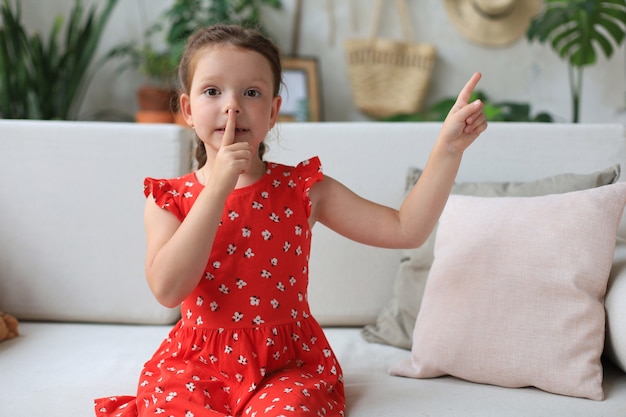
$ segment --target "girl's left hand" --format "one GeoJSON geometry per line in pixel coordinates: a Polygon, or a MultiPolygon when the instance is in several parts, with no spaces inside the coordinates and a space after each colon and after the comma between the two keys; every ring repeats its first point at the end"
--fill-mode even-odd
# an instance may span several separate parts
{"type": "Polygon", "coordinates": [[[487,128],[486,118],[483,112],[484,105],[481,100],[476,100],[469,104],[469,100],[474,89],[481,78],[481,73],[476,71],[460,92],[454,105],[449,112],[442,127],[441,137],[447,144],[451,150],[461,153],[487,128]]]}

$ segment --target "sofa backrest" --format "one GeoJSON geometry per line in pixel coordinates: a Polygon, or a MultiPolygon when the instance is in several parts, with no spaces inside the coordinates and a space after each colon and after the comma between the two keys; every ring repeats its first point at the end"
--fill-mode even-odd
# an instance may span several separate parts
{"type": "MultiPolygon", "coordinates": [[[[139,323],[172,323],[178,316],[178,310],[161,308],[150,293],[144,278],[143,177],[174,177],[191,170],[191,131],[172,125],[145,125],[121,123],[19,121],[0,120],[0,189],[3,195],[0,207],[0,308],[23,319],[139,323]]],[[[268,160],[292,164],[318,154],[326,172],[370,200],[398,207],[403,198],[407,171],[414,166],[423,167],[441,126],[436,123],[352,123],[282,123],[270,133],[268,160]]],[[[589,125],[492,123],[487,131],[466,153],[458,177],[458,181],[524,181],[567,172],[588,173],[619,163],[626,168],[626,139],[622,125],[589,125]]],[[[311,257],[309,297],[313,313],[323,325],[361,325],[374,322],[378,314],[391,298],[394,279],[403,251],[367,247],[350,241],[316,224],[311,257]]]]}
{"type": "Polygon", "coordinates": [[[143,180],[144,176],[167,177],[177,176],[189,170],[191,140],[182,129],[173,125],[142,125],[123,123],[61,122],[0,120],[0,188],[2,195],[0,206],[0,309],[11,313],[23,320],[38,320],[149,323],[171,323],[179,313],[160,306],[150,292],[144,277],[145,240],[143,226],[143,180]]]}

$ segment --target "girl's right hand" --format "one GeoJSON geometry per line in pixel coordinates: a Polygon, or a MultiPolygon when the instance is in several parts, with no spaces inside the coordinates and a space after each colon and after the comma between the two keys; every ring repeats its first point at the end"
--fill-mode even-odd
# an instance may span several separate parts
{"type": "Polygon", "coordinates": [[[210,184],[221,188],[223,192],[229,194],[235,187],[240,174],[247,172],[250,168],[252,159],[252,153],[250,144],[246,142],[235,142],[236,114],[231,108],[228,112],[228,116],[221,145],[218,151],[210,174],[205,182],[205,186],[210,184]]]}

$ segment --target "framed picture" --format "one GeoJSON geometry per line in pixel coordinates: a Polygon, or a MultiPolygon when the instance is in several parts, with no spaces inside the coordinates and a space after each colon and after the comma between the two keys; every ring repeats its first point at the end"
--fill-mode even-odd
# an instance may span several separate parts
{"type": "Polygon", "coordinates": [[[314,122],[321,121],[321,112],[320,85],[318,77],[318,63],[316,58],[296,57],[282,57],[283,79],[284,84],[281,88],[280,93],[283,99],[279,116],[279,121],[310,121],[314,122]]]}

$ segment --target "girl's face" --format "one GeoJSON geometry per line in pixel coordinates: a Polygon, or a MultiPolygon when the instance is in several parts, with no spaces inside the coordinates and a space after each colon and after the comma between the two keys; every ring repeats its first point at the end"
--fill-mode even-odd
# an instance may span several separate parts
{"type": "Polygon", "coordinates": [[[199,50],[194,61],[195,65],[189,93],[181,96],[181,111],[187,123],[194,128],[199,138],[204,142],[208,155],[215,154],[221,145],[229,110],[233,110],[236,115],[235,142],[249,142],[255,151],[277,120],[282,98],[273,94],[274,77],[269,63],[264,56],[257,52],[223,44],[224,45],[209,46],[199,50]]]}

